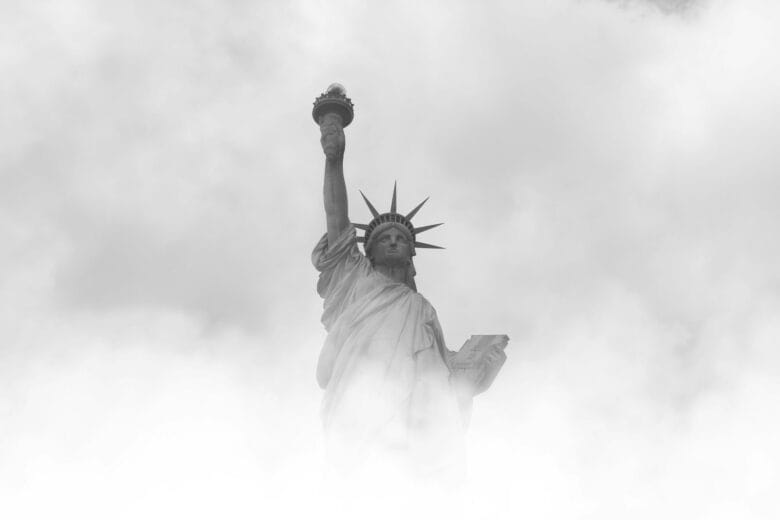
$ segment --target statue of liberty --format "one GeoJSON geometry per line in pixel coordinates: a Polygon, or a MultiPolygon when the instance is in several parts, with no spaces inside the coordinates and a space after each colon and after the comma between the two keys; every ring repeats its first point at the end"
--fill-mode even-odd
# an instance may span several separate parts
{"type": "Polygon", "coordinates": [[[323,322],[328,334],[319,358],[316,377],[320,387],[324,389],[322,416],[331,459],[349,466],[388,458],[420,474],[448,471],[462,464],[463,436],[473,395],[487,389],[506,358],[503,350],[508,340],[506,336],[473,336],[459,352],[448,351],[434,307],[416,290],[414,257],[418,248],[442,248],[418,241],[418,235],[441,224],[415,226],[411,222],[428,198],[405,214],[398,212],[396,187],[394,187],[389,211],[381,214],[361,192],[373,218],[367,225],[350,223],[343,165],[345,142],[344,128],[353,120],[353,106],[342,86],[335,84],[316,100],[313,115],[321,131],[321,143],[325,156],[324,197],[327,231],[313,250],[312,262],[320,274],[316,290],[324,300],[323,322]],[[364,254],[357,248],[362,241],[364,254]],[[365,233],[357,237],[357,228],[365,233]]]}

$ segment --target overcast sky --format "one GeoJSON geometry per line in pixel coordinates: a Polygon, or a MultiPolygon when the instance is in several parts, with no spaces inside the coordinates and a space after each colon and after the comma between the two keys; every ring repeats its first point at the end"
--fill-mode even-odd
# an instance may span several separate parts
{"type": "Polygon", "coordinates": [[[780,393],[780,203],[780,39],[777,2],[752,0],[666,1],[550,0],[531,2],[2,1],[0,7],[0,474],[0,516],[7,518],[237,518],[261,514],[301,495],[317,495],[321,446],[314,367],[325,334],[310,251],[325,229],[322,195],[323,158],[310,104],[333,80],[344,84],[356,107],[347,135],[345,168],[353,222],[369,221],[358,188],[380,209],[388,209],[394,180],[401,212],[431,195],[415,224],[446,222],[424,238],[447,249],[418,251],[417,287],[436,307],[449,347],[456,350],[471,333],[509,334],[508,360],[491,390],[476,399],[470,434],[472,489],[485,511],[525,518],[777,518],[780,512],[769,487],[780,480],[778,397],[780,393]]]}

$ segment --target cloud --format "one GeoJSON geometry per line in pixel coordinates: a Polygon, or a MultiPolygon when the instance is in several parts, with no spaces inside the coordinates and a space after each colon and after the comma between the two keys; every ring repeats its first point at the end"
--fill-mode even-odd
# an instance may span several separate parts
{"type": "Polygon", "coordinates": [[[474,491],[486,508],[552,517],[627,516],[745,517],[750,511],[771,516],[775,421],[767,412],[777,391],[776,349],[780,252],[776,243],[778,82],[775,6],[757,2],[630,2],[622,10],[615,2],[330,4],[198,3],[111,5],[85,1],[37,6],[5,3],[0,8],[0,68],[5,112],[0,122],[0,231],[3,241],[0,311],[0,484],[22,499],[49,493],[70,506],[93,484],[116,504],[132,489],[162,512],[187,495],[221,497],[254,511],[248,497],[261,488],[287,498],[316,483],[319,430],[314,365],[323,336],[309,252],[324,229],[321,195],[322,157],[309,103],[332,80],[344,83],[356,104],[356,120],[347,131],[347,176],[353,221],[368,219],[356,189],[385,207],[396,179],[402,211],[431,194],[418,223],[446,222],[425,238],[448,249],[418,253],[418,288],[435,306],[452,349],[474,333],[509,333],[508,361],[493,388],[476,402],[470,440],[474,491]]]}
{"type": "Polygon", "coordinates": [[[647,5],[655,7],[660,11],[667,14],[676,13],[684,13],[688,11],[707,6],[707,1],[697,0],[608,0],[612,2],[628,7],[640,5],[647,5]]]}

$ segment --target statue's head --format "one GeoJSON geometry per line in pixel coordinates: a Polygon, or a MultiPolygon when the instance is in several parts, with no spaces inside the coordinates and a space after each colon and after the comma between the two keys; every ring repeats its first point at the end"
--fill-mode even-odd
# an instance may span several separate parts
{"type": "Polygon", "coordinates": [[[392,222],[388,222],[378,226],[373,231],[366,246],[367,255],[373,265],[390,265],[394,266],[410,264],[412,258],[415,254],[414,239],[407,227],[401,224],[392,222]]]}
{"type": "Polygon", "coordinates": [[[417,291],[415,280],[416,272],[412,258],[416,255],[414,239],[408,228],[402,224],[391,222],[381,224],[374,229],[365,245],[366,254],[373,267],[401,268],[406,273],[404,282],[413,290],[417,291]]]}
{"type": "Polygon", "coordinates": [[[364,237],[358,237],[358,241],[363,242],[366,255],[374,266],[389,265],[394,266],[407,265],[407,284],[413,288],[415,271],[412,259],[416,248],[428,248],[441,249],[440,247],[421,242],[416,238],[418,234],[441,225],[437,224],[416,227],[412,224],[411,220],[428,199],[424,200],[411,211],[405,215],[396,212],[396,187],[394,187],[390,210],[386,213],[380,214],[365,196],[361,193],[373,217],[369,225],[355,224],[356,227],[365,231],[364,237]]]}

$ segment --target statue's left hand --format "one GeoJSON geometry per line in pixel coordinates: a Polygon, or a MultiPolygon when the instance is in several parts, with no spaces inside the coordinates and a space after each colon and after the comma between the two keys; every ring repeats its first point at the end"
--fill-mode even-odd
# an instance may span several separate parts
{"type": "Polygon", "coordinates": [[[494,345],[487,348],[477,363],[470,367],[453,370],[452,374],[456,384],[461,388],[466,389],[472,395],[477,395],[488,389],[492,383],[498,371],[505,361],[507,356],[501,346],[494,345]]]}

